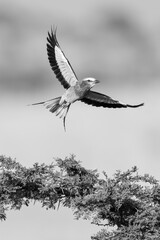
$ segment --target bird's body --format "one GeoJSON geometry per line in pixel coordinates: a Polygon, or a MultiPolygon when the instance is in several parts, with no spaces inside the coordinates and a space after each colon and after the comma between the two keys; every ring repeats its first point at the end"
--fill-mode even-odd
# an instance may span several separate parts
{"type": "Polygon", "coordinates": [[[90,90],[94,85],[100,82],[94,78],[86,78],[79,81],[77,77],[68,60],[61,49],[56,37],[56,30],[54,33],[51,29],[51,33],[48,33],[47,41],[48,41],[47,45],[47,49],[48,57],[51,67],[55,74],[58,79],[66,90],[64,94],[60,97],[58,97],[47,101],[31,104],[33,105],[42,104],[52,112],[59,116],[63,118],[64,126],[65,129],[65,122],[66,116],[71,104],[79,100],[83,102],[97,107],[102,106],[102,107],[115,108],[138,107],[144,104],[133,105],[123,104],[113,99],[106,95],[96,92],[90,90]]]}

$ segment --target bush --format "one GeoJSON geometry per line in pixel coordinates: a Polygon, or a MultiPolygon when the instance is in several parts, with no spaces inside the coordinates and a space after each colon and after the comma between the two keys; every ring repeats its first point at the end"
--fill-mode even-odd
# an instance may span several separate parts
{"type": "Polygon", "coordinates": [[[103,229],[94,236],[90,238],[94,240],[104,240],[108,239],[117,240],[135,240],[139,239],[152,240],[160,239],[160,186],[158,181],[153,177],[146,174],[142,176],[138,174],[137,166],[125,172],[118,171],[114,174],[113,178],[109,178],[104,171],[104,178],[100,178],[96,170],[88,170],[81,166],[80,162],[76,161],[74,155],[64,159],[57,159],[56,162],[49,165],[35,163],[30,169],[9,158],[0,155],[0,220],[6,220],[6,210],[13,209],[19,209],[24,205],[28,206],[31,201],[39,202],[47,209],[51,208],[55,209],[62,205],[66,207],[71,208],[76,219],[82,218],[90,220],[92,224],[103,226],[103,229]]]}

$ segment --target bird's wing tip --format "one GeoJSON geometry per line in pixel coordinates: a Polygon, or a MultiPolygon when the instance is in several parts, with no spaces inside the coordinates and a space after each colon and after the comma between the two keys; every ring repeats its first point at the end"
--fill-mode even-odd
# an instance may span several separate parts
{"type": "Polygon", "coordinates": [[[51,26],[51,30],[49,31],[48,32],[47,41],[50,42],[48,43],[52,45],[53,40],[55,42],[58,47],[59,45],[57,39],[56,32],[57,34],[57,26],[53,26],[55,25],[51,26]]]}
{"type": "Polygon", "coordinates": [[[144,106],[144,103],[142,103],[136,106],[139,106],[137,107],[144,106]]]}
{"type": "MultiPolygon", "coordinates": [[[[57,26],[55,25],[51,25],[51,34],[52,36],[56,36],[57,30],[57,26]]],[[[48,31],[48,33],[49,33],[49,32],[48,31]]]]}
{"type": "Polygon", "coordinates": [[[138,107],[144,106],[144,103],[140,103],[142,104],[135,105],[131,105],[127,104],[127,107],[137,108],[138,107]]]}

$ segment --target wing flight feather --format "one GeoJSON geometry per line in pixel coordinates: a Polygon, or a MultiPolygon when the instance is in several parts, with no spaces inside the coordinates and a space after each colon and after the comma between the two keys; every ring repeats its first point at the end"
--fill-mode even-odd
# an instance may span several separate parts
{"type": "Polygon", "coordinates": [[[55,74],[57,78],[61,83],[64,87],[64,88],[68,89],[70,86],[74,86],[78,80],[74,71],[71,65],[61,49],[56,37],[56,29],[53,33],[53,31],[51,28],[51,33],[48,32],[47,42],[48,40],[47,47],[47,52],[50,65],[55,74]]]}
{"type": "Polygon", "coordinates": [[[87,104],[98,107],[111,108],[121,108],[134,107],[132,108],[137,107],[139,107],[144,105],[143,103],[141,104],[135,105],[123,104],[116,100],[114,100],[110,97],[106,95],[96,92],[92,91],[91,91],[89,91],[81,101],[87,104]]]}

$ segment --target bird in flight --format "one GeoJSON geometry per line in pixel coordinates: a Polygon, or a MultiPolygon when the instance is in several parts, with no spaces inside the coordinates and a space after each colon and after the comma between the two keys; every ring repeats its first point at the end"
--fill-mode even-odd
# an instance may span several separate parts
{"type": "Polygon", "coordinates": [[[85,78],[81,80],[78,79],[69,61],[66,57],[61,48],[57,40],[56,33],[56,29],[53,31],[51,28],[51,32],[48,32],[47,43],[47,49],[48,59],[51,67],[56,77],[60,82],[66,90],[62,96],[58,97],[45,101],[37,103],[31,104],[34,105],[43,104],[50,112],[54,113],[61,118],[63,118],[64,129],[66,129],[65,124],[66,117],[71,104],[77,101],[80,101],[90,105],[98,107],[111,108],[125,108],[129,107],[134,108],[139,107],[144,105],[143,103],[136,105],[123,104],[116,100],[114,100],[110,97],[104,94],[97,92],[91,90],[91,88],[95,86],[95,84],[99,83],[99,80],[91,77],[85,78]]]}

